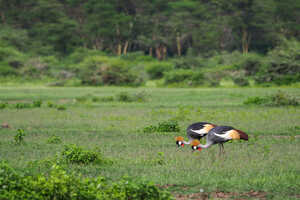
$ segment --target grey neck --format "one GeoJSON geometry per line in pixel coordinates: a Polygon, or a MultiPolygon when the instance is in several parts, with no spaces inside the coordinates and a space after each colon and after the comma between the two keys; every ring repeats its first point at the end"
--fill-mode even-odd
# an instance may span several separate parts
{"type": "Polygon", "coordinates": [[[186,142],[188,141],[184,141],[182,142],[186,145],[189,145],[191,142],[190,141],[186,142]]]}
{"type": "Polygon", "coordinates": [[[207,139],[206,142],[206,144],[205,145],[199,144],[198,147],[205,148],[211,147],[210,146],[214,143],[212,142],[211,141],[207,139]]]}

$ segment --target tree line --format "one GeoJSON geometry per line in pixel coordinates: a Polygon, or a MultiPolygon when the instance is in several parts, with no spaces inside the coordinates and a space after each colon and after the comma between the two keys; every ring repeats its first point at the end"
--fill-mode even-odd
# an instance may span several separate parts
{"type": "Polygon", "coordinates": [[[265,53],[277,46],[283,38],[293,38],[300,39],[300,0],[294,0],[230,0],[226,1],[222,0],[25,0],[0,0],[0,21],[2,32],[6,31],[5,39],[0,40],[15,46],[21,50],[35,52],[46,55],[52,54],[67,55],[71,53],[77,48],[81,47],[103,51],[116,55],[126,54],[130,52],[141,51],[160,60],[170,57],[180,57],[188,54],[199,55],[211,55],[217,52],[226,51],[231,52],[237,50],[245,54],[249,52],[265,53]]]}

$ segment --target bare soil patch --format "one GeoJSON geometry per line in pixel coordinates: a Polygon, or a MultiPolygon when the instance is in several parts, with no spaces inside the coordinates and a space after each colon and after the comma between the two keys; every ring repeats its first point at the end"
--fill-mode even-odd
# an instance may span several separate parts
{"type": "Polygon", "coordinates": [[[189,200],[187,199],[200,200],[219,199],[228,199],[245,200],[251,198],[263,200],[268,199],[266,198],[267,194],[266,192],[256,191],[252,191],[240,193],[234,192],[224,192],[218,191],[216,192],[208,193],[202,192],[190,194],[176,194],[175,197],[178,200],[189,200]]]}

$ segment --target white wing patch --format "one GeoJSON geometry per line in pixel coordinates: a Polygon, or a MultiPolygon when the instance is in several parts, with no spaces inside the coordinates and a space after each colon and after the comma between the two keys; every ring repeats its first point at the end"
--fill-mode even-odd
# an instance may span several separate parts
{"type": "Polygon", "coordinates": [[[216,135],[217,136],[228,140],[232,139],[231,134],[232,130],[228,130],[230,131],[226,131],[225,134],[218,134],[214,132],[213,131],[214,135],[216,135]]]}
{"type": "Polygon", "coordinates": [[[208,132],[204,129],[197,130],[189,129],[192,131],[200,135],[208,134],[206,133],[208,132]]]}

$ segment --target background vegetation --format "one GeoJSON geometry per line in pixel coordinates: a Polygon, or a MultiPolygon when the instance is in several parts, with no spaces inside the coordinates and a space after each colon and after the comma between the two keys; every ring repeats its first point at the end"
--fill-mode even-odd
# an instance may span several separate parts
{"type": "Polygon", "coordinates": [[[198,193],[211,196],[216,191],[235,193],[236,197],[250,191],[263,192],[266,199],[296,199],[299,195],[299,172],[300,168],[299,158],[299,118],[300,110],[295,101],[299,102],[299,88],[285,88],[285,91],[280,91],[276,88],[199,88],[153,88],[149,89],[112,87],[40,88],[5,87],[0,89],[2,107],[0,117],[1,126],[0,131],[0,158],[8,163],[1,163],[0,195],[36,195],[36,199],[42,194],[38,191],[43,191],[45,195],[66,195],[63,197],[93,198],[114,195],[124,195],[118,199],[127,199],[137,194],[137,199],[143,199],[140,195],[146,198],[167,199],[166,194],[159,189],[163,188],[168,190],[175,196],[187,193],[198,193]],[[185,128],[194,121],[207,121],[220,125],[231,125],[248,133],[250,140],[246,142],[225,143],[226,156],[218,157],[218,146],[209,149],[192,153],[189,146],[178,149],[175,143],[175,137],[180,135],[186,137],[185,128]],[[98,190],[99,183],[104,190],[98,190]],[[24,107],[18,106],[23,104],[29,105],[24,107]]]}
{"type": "Polygon", "coordinates": [[[137,86],[147,84],[161,86],[165,85],[186,87],[203,85],[210,86],[217,86],[229,80],[234,85],[246,86],[255,84],[270,85],[283,85],[292,84],[299,81],[300,37],[299,21],[300,5],[299,1],[288,0],[283,2],[279,0],[234,0],[228,1],[214,0],[210,1],[182,0],[156,0],[152,1],[132,0],[50,0],[29,0],[25,1],[13,0],[0,0],[0,79],[2,84],[7,83],[11,80],[22,83],[30,81],[36,83],[42,79],[43,84],[60,86],[97,85],[120,85],[137,86]]]}

